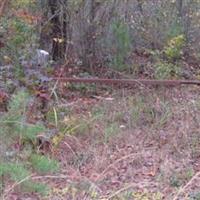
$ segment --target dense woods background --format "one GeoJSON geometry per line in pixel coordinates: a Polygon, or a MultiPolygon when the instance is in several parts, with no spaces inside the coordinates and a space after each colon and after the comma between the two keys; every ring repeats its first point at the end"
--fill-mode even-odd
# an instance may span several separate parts
{"type": "MultiPolygon", "coordinates": [[[[140,71],[141,66],[135,65],[134,52],[138,54],[147,53],[145,54],[156,55],[160,58],[164,58],[164,62],[173,63],[180,58],[194,65],[198,63],[199,55],[199,0],[194,0],[188,1],[184,0],[158,1],[129,0],[125,1],[114,0],[108,1],[92,1],[88,0],[66,1],[47,1],[42,1],[12,1],[6,7],[6,15],[1,17],[1,43],[4,43],[5,47],[1,49],[1,53],[5,48],[9,54],[16,49],[16,45],[21,46],[20,51],[27,50],[26,45],[30,46],[34,44],[34,48],[37,47],[51,52],[52,59],[56,61],[60,59],[77,65],[81,65],[86,68],[91,68],[98,65],[105,66],[111,66],[120,70],[140,71]],[[7,21],[11,21],[10,25],[7,21]]],[[[14,55],[22,53],[18,50],[14,55]]],[[[28,50],[31,52],[33,48],[28,50]]]]}

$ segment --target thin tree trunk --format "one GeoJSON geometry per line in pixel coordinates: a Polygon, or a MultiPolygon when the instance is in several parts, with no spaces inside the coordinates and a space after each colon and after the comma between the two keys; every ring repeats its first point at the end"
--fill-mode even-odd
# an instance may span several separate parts
{"type": "Polygon", "coordinates": [[[143,2],[141,0],[137,0],[137,6],[139,11],[143,16],[143,2]]]}
{"type": "Polygon", "coordinates": [[[177,4],[178,16],[179,17],[181,18],[183,14],[182,15],[183,5],[183,0],[177,0],[176,3],[177,4]]]}
{"type": "Polygon", "coordinates": [[[59,18],[59,13],[57,13],[59,9],[58,3],[59,4],[58,0],[49,0],[48,3],[51,13],[52,16],[55,16],[51,19],[52,27],[52,56],[53,60],[59,60],[61,57],[61,44],[60,46],[61,40],[61,30],[60,28],[61,26],[59,18]]]}
{"type": "Polygon", "coordinates": [[[96,11],[96,2],[94,0],[90,0],[89,11],[89,16],[88,21],[89,19],[89,24],[87,29],[85,33],[84,42],[84,50],[85,50],[84,54],[83,63],[84,67],[89,68],[92,73],[93,69],[93,66],[96,59],[96,51],[95,47],[96,39],[95,40],[96,34],[96,29],[94,20],[96,11]]]}
{"type": "Polygon", "coordinates": [[[68,2],[67,0],[63,1],[55,0],[49,0],[48,3],[49,8],[51,12],[52,17],[53,16],[51,20],[52,26],[52,57],[54,61],[62,60],[65,56],[66,47],[67,37],[67,18],[66,9],[68,2]],[[61,6],[62,8],[62,13],[61,10],[61,6]]]}

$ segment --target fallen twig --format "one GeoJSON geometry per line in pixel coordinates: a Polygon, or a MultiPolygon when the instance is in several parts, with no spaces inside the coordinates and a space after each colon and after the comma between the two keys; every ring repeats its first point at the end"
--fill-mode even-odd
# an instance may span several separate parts
{"type": "Polygon", "coordinates": [[[128,185],[123,188],[122,188],[118,190],[114,193],[110,195],[110,196],[105,199],[108,200],[109,200],[115,197],[121,193],[128,190],[133,187],[137,187],[138,185],[134,183],[132,183],[128,185]]]}
{"type": "Polygon", "coordinates": [[[110,200],[114,198],[115,197],[116,197],[122,193],[132,188],[136,189],[137,188],[143,188],[148,187],[148,183],[147,185],[146,182],[142,182],[140,183],[131,183],[122,188],[121,188],[113,193],[106,197],[102,197],[101,199],[110,200]]]}
{"type": "Polygon", "coordinates": [[[3,195],[2,198],[4,200],[6,200],[9,193],[13,191],[14,189],[15,188],[23,183],[28,180],[32,178],[30,177],[33,177],[33,173],[32,175],[26,177],[18,182],[17,182],[14,184],[7,190],[6,191],[3,195]]]}
{"type": "Polygon", "coordinates": [[[16,187],[20,185],[26,181],[32,179],[30,180],[46,179],[68,179],[68,182],[72,183],[70,182],[72,181],[70,181],[68,176],[64,175],[56,175],[58,176],[54,175],[56,176],[51,175],[41,176],[33,176],[36,174],[32,174],[32,175],[26,177],[18,182],[14,183],[11,187],[6,190],[6,191],[2,196],[2,200],[4,200],[8,199],[8,197],[9,193],[13,191],[16,187]]]}
{"type": "Polygon", "coordinates": [[[136,157],[142,154],[143,153],[134,153],[124,156],[110,164],[107,168],[106,166],[106,170],[105,168],[102,173],[97,177],[97,180],[99,180],[103,178],[108,171],[108,170],[112,168],[118,163],[122,161],[132,157],[136,157]]]}
{"type": "Polygon", "coordinates": [[[180,188],[176,195],[173,199],[174,200],[178,200],[179,195],[180,195],[185,192],[185,191],[187,188],[188,187],[192,184],[194,180],[198,178],[199,175],[200,177],[200,172],[199,172],[195,174],[189,181],[186,185],[180,188]]]}

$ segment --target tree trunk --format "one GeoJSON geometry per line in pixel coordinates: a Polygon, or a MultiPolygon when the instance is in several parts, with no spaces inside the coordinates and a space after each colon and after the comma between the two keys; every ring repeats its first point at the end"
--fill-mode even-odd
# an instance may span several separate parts
{"type": "Polygon", "coordinates": [[[139,11],[143,16],[143,1],[139,0],[137,0],[137,6],[139,11]]]}
{"type": "Polygon", "coordinates": [[[96,2],[94,0],[90,0],[89,11],[89,19],[88,17],[89,24],[87,29],[85,33],[84,40],[84,48],[85,50],[83,58],[83,63],[84,67],[88,68],[89,66],[90,71],[93,71],[93,66],[96,59],[96,51],[95,46],[96,40],[95,42],[96,33],[96,29],[94,20],[97,6],[96,2]]]}
{"type": "Polygon", "coordinates": [[[183,0],[177,0],[176,3],[177,4],[178,16],[179,17],[181,18],[182,16],[183,4],[183,0]]]}
{"type": "Polygon", "coordinates": [[[52,29],[52,59],[56,61],[61,60],[65,57],[66,46],[67,38],[67,15],[66,10],[68,1],[67,0],[63,1],[53,0],[48,0],[48,4],[51,14],[52,17],[51,21],[52,29]],[[62,8],[62,13],[61,11],[62,8]]]}

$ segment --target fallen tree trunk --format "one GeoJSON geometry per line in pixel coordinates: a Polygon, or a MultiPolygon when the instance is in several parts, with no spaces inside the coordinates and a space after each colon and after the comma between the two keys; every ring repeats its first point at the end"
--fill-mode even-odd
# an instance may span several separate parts
{"type": "Polygon", "coordinates": [[[97,83],[109,85],[115,84],[120,85],[137,85],[154,86],[169,86],[188,85],[200,85],[200,81],[196,80],[159,80],[141,79],[109,79],[91,78],[53,78],[53,80],[55,80],[63,82],[78,83],[97,83]]]}

